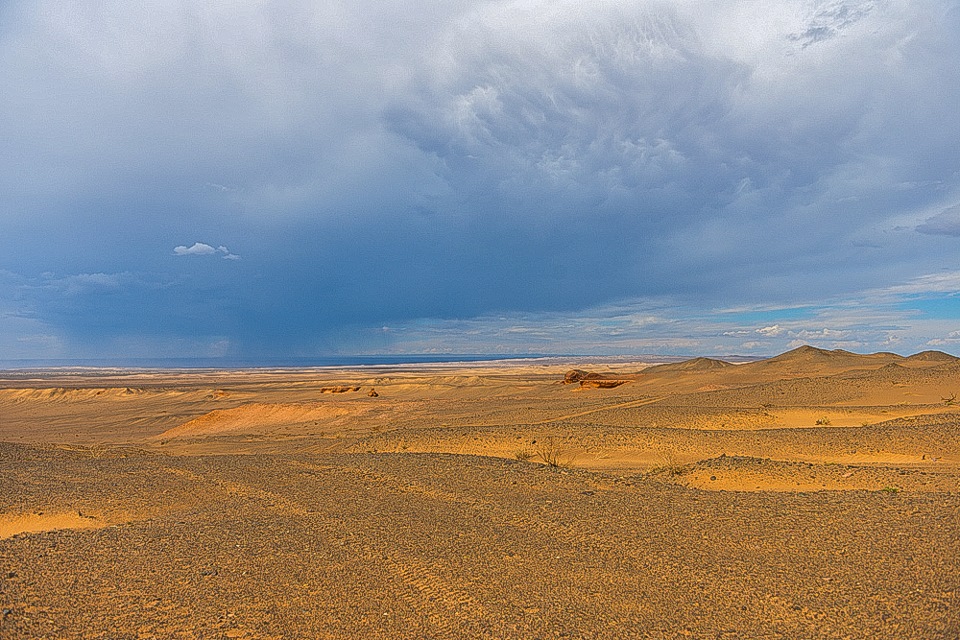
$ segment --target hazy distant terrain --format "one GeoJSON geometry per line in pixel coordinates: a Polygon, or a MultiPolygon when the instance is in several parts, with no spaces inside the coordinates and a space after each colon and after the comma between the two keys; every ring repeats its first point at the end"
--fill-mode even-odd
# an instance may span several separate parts
{"type": "Polygon", "coordinates": [[[80,637],[381,638],[412,637],[571,638],[958,638],[960,626],[960,359],[938,352],[863,355],[803,347],[774,358],[737,365],[704,358],[661,365],[596,361],[433,364],[313,370],[160,371],[64,370],[0,375],[0,632],[2,638],[80,637]]]}

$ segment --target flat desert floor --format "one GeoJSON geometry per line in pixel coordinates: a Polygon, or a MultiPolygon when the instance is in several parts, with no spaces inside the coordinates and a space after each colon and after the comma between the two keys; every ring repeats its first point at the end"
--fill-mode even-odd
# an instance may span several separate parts
{"type": "Polygon", "coordinates": [[[772,359],[736,365],[701,358],[669,365],[581,360],[338,369],[205,371],[56,370],[0,372],[0,639],[38,638],[921,638],[960,639],[960,360],[942,353],[861,355],[803,347],[772,359]]]}

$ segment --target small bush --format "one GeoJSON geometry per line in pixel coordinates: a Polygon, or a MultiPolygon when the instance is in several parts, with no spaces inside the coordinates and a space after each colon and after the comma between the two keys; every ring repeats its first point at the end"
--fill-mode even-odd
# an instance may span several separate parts
{"type": "Polygon", "coordinates": [[[887,486],[882,489],[883,492],[890,494],[895,494],[899,492],[901,490],[897,487],[893,486],[887,486]]]}
{"type": "Polygon", "coordinates": [[[672,476],[678,476],[683,474],[685,466],[681,463],[673,451],[666,451],[658,455],[657,464],[650,471],[651,474],[665,473],[672,476]]]}
{"type": "Polygon", "coordinates": [[[825,417],[818,418],[815,423],[815,425],[822,426],[827,426],[831,425],[831,421],[828,417],[824,416],[825,417]]]}
{"type": "Polygon", "coordinates": [[[554,467],[571,467],[577,454],[572,454],[565,450],[558,439],[552,436],[542,440],[537,444],[536,455],[540,460],[549,466],[554,467]]]}
{"type": "Polygon", "coordinates": [[[535,453],[526,449],[519,449],[514,454],[515,459],[521,461],[528,461],[532,459],[535,455],[535,453]]]}

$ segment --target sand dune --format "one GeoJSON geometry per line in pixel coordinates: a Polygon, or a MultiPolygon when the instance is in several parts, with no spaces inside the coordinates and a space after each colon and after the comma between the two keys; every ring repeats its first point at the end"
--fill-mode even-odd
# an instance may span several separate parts
{"type": "Polygon", "coordinates": [[[714,491],[760,491],[791,492],[863,490],[896,493],[902,491],[925,492],[960,492],[960,477],[952,473],[942,473],[934,469],[895,469],[896,465],[904,461],[889,455],[877,461],[890,466],[874,466],[786,462],[760,458],[733,456],[721,456],[686,465],[676,463],[658,466],[652,471],[651,476],[683,486],[714,491]]]}
{"type": "Polygon", "coordinates": [[[58,387],[54,388],[20,389],[6,389],[0,390],[3,398],[16,402],[47,402],[51,401],[68,402],[86,401],[98,399],[121,399],[132,400],[146,393],[145,389],[128,387],[120,388],[71,388],[58,387]]]}
{"type": "Polygon", "coordinates": [[[215,410],[155,436],[154,439],[169,439],[179,437],[193,437],[245,433],[274,433],[279,430],[312,429],[323,426],[334,426],[359,417],[370,409],[354,406],[350,407],[319,403],[309,404],[280,404],[252,403],[231,409],[215,410]]]}

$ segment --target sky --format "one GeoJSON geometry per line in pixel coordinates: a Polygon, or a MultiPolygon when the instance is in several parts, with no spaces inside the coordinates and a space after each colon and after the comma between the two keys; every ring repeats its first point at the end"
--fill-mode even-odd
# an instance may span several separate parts
{"type": "Polygon", "coordinates": [[[252,361],[348,354],[465,353],[772,355],[802,344],[864,352],[960,351],[960,2],[929,0],[594,0],[288,0],[283,2],[183,0],[5,0],[0,15],[0,359],[234,358],[252,361]]]}

